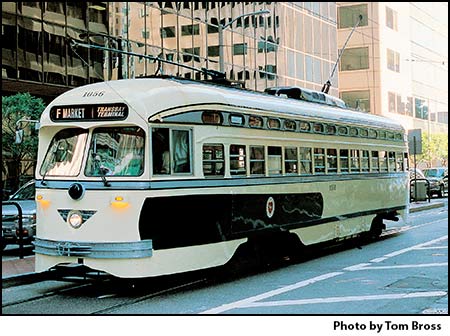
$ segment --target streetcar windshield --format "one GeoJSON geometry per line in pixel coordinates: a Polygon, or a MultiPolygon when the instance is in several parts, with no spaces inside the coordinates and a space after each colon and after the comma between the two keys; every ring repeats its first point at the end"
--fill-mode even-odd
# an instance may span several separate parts
{"type": "Polygon", "coordinates": [[[140,127],[105,127],[95,129],[93,132],[86,165],[85,176],[139,176],[143,173],[144,167],[144,155],[145,133],[140,127]]]}
{"type": "Polygon", "coordinates": [[[40,170],[40,174],[44,176],[76,176],[79,174],[82,162],[88,131],[86,130],[75,128],[60,130],[54,137],[51,142],[40,170]]]}

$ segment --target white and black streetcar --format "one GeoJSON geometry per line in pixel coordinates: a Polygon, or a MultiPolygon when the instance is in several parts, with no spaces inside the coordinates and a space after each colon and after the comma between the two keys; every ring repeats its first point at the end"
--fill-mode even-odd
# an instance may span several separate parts
{"type": "Polygon", "coordinates": [[[45,110],[40,121],[38,160],[36,174],[37,232],[35,243],[36,271],[42,272],[58,265],[79,264],[123,278],[151,277],[209,268],[226,264],[241,246],[256,244],[270,254],[285,239],[305,246],[367,235],[380,235],[385,226],[384,221],[407,215],[408,200],[407,147],[404,129],[396,122],[380,116],[348,110],[339,100],[325,94],[296,88],[273,88],[261,93],[205,81],[196,81],[167,76],[102,82],[73,89],[56,98],[45,110]],[[286,98],[295,95],[302,99],[286,98]]]}

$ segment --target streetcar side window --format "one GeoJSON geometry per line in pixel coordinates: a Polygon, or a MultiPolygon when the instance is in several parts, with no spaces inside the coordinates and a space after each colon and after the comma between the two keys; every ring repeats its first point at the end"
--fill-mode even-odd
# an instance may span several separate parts
{"type": "Polygon", "coordinates": [[[175,173],[191,173],[191,139],[189,130],[183,130],[164,128],[152,128],[152,149],[153,169],[153,173],[165,175],[175,173]]]}
{"type": "Polygon", "coordinates": [[[389,151],[388,154],[388,161],[389,171],[394,172],[392,171],[396,171],[395,156],[395,152],[389,151]]]}
{"type": "Polygon", "coordinates": [[[241,145],[233,144],[234,145],[230,145],[230,174],[233,175],[246,175],[246,149],[245,145],[241,145]]]}
{"type": "Polygon", "coordinates": [[[185,130],[172,130],[172,149],[173,167],[174,173],[191,173],[190,154],[190,142],[189,131],[185,130]]]}
{"type": "Polygon", "coordinates": [[[253,174],[261,175],[265,174],[265,171],[264,146],[250,146],[250,174],[255,175],[253,174]]]}
{"type": "Polygon", "coordinates": [[[205,176],[224,176],[224,148],[222,144],[204,144],[203,147],[203,172],[205,176]]]}
{"type": "Polygon", "coordinates": [[[386,172],[388,169],[387,163],[388,165],[387,158],[387,152],[385,151],[380,151],[379,154],[380,167],[380,171],[382,171],[386,172]]]}
{"type": "Polygon", "coordinates": [[[285,150],[285,170],[286,174],[297,174],[298,172],[298,159],[297,148],[293,147],[286,147],[285,150]]]}
{"type": "Polygon", "coordinates": [[[378,151],[372,151],[371,154],[371,168],[373,172],[378,172],[379,170],[379,155],[378,151]]]}
{"type": "Polygon", "coordinates": [[[324,148],[314,148],[314,173],[317,174],[324,174],[325,172],[325,152],[324,148]]]}
{"type": "Polygon", "coordinates": [[[367,150],[362,150],[361,153],[361,167],[363,172],[369,172],[369,151],[367,150]]]}
{"type": "Polygon", "coordinates": [[[353,149],[351,150],[350,151],[350,171],[353,172],[359,172],[360,170],[359,151],[360,150],[353,149]]]}
{"type": "Polygon", "coordinates": [[[300,174],[312,174],[312,159],[311,148],[301,147],[299,148],[300,168],[300,174]]]}
{"type": "Polygon", "coordinates": [[[153,174],[170,174],[171,170],[170,157],[170,147],[169,128],[152,128],[152,148],[153,170],[153,174]]]}
{"type": "Polygon", "coordinates": [[[278,175],[282,173],[282,149],[281,147],[277,147],[269,146],[268,149],[268,167],[269,175],[278,175]]]}
{"type": "Polygon", "coordinates": [[[396,171],[400,172],[404,171],[403,163],[403,153],[401,152],[397,152],[395,153],[396,157],[396,171]]]}
{"type": "Polygon", "coordinates": [[[337,173],[337,150],[328,148],[327,151],[327,172],[331,174],[333,174],[337,173]]]}
{"type": "Polygon", "coordinates": [[[343,174],[349,173],[349,157],[348,159],[349,150],[347,149],[341,149],[340,152],[340,168],[341,173],[345,173],[343,174]]]}

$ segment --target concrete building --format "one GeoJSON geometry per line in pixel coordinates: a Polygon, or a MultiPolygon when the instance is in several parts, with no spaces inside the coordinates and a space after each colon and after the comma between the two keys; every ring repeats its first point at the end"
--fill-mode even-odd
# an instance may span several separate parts
{"type": "Polygon", "coordinates": [[[363,19],[348,42],[341,59],[339,67],[339,89],[341,98],[351,106],[370,113],[381,114],[399,121],[408,129],[420,129],[428,134],[437,133],[448,133],[448,3],[442,2],[338,2],[337,20],[338,24],[338,47],[342,48],[358,18],[361,13],[363,19]]]}

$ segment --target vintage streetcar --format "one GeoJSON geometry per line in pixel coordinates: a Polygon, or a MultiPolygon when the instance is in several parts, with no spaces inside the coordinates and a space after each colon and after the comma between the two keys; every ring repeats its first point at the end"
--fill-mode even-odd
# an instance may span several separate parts
{"type": "Polygon", "coordinates": [[[191,271],[219,266],[228,263],[238,249],[250,246],[270,254],[287,244],[305,246],[367,235],[378,236],[385,227],[384,220],[395,220],[407,214],[408,195],[407,148],[404,129],[396,122],[383,117],[349,110],[340,100],[322,93],[296,88],[271,88],[262,93],[205,81],[194,81],[167,76],[102,82],[73,89],[56,98],[46,109],[41,118],[36,176],[37,232],[35,243],[36,271],[41,272],[59,265],[76,264],[124,278],[150,277],[191,271]]]}

